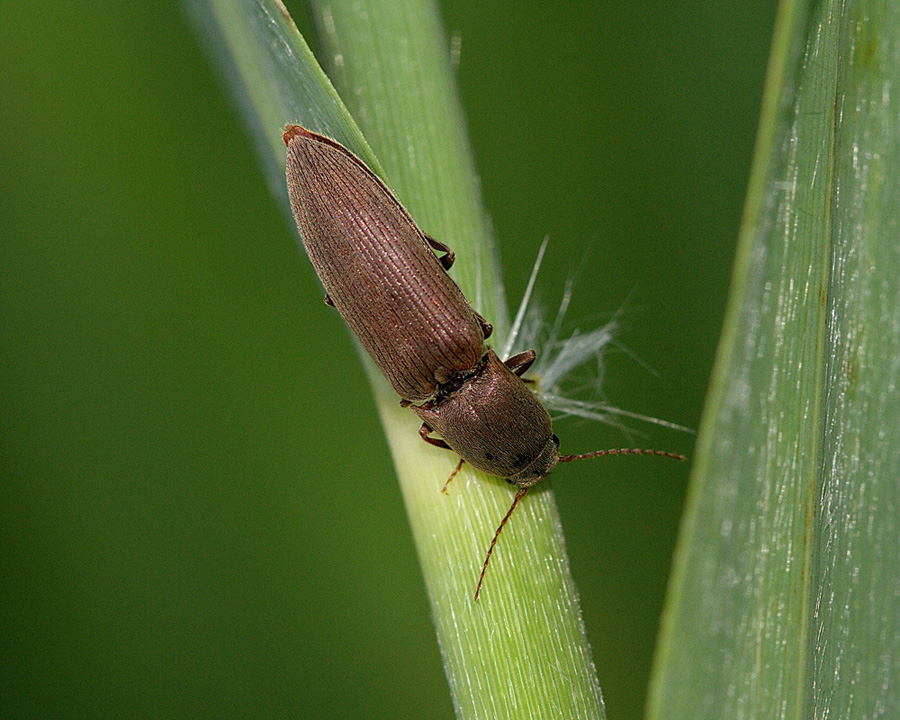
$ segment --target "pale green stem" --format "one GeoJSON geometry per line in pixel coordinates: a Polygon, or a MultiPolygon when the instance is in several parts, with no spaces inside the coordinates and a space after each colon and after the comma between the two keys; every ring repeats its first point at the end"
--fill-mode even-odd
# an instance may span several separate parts
{"type": "MultiPolygon", "coordinates": [[[[393,453],[428,590],[439,641],[459,718],[523,717],[586,718],[602,717],[602,704],[565,551],[560,521],[550,489],[534,490],[523,500],[498,544],[481,598],[474,604],[472,596],[486,548],[514,495],[511,487],[497,479],[466,471],[454,481],[447,496],[437,492],[458,458],[446,452],[427,447],[417,438],[415,418],[398,408],[396,397],[375,377],[379,407],[393,453]]],[[[381,161],[391,184],[423,229],[451,245],[459,257],[452,274],[476,307],[497,327],[493,343],[500,345],[508,324],[495,255],[485,221],[449,61],[449,51],[435,7],[429,3],[391,0],[364,4],[312,2],[329,57],[333,59],[332,77],[381,161]]]]}
{"type": "MultiPolygon", "coordinates": [[[[430,3],[395,0],[315,4],[315,16],[341,92],[374,149],[372,153],[324,79],[279,3],[269,0],[194,0],[190,4],[232,78],[260,142],[275,192],[283,199],[283,151],[279,146],[281,125],[294,121],[340,140],[381,173],[426,232],[449,244],[458,255],[452,274],[473,303],[497,328],[493,342],[501,346],[508,320],[494,251],[486,225],[449,63],[449,53],[436,8],[430,3]]],[[[398,400],[377,371],[366,361],[382,420],[395,461],[427,587],[438,638],[457,714],[461,718],[550,718],[588,720],[604,717],[602,701],[565,548],[559,518],[550,488],[535,488],[525,497],[498,544],[478,603],[472,598],[486,549],[515,493],[503,480],[463,471],[445,495],[439,491],[458,459],[450,453],[428,446],[419,439],[415,415],[399,407],[398,400]]]]}

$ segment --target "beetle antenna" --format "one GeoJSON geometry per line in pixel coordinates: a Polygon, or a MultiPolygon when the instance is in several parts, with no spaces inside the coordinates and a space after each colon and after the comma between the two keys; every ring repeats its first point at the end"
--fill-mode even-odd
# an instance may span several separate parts
{"type": "Polygon", "coordinates": [[[583,454],[561,455],[557,461],[563,463],[578,460],[611,455],[637,454],[648,455],[653,455],[670,458],[682,461],[686,460],[686,456],[665,451],[650,449],[626,448],[619,448],[617,449],[608,449],[591,452],[583,454]]]}
{"type": "Polygon", "coordinates": [[[441,492],[445,494],[447,493],[447,489],[452,480],[453,480],[460,470],[465,462],[465,461],[462,457],[442,487],[441,492]]]}
{"type": "Polygon", "coordinates": [[[473,600],[477,602],[484,578],[491,556],[500,534],[519,502],[528,490],[528,487],[522,487],[517,492],[510,508],[499,525],[492,540],[486,555],[473,600]]]}

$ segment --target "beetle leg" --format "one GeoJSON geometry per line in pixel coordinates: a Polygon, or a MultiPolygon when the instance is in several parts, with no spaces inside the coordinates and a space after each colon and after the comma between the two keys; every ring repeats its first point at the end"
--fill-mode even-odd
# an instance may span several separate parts
{"type": "MultiPolygon", "coordinates": [[[[423,440],[437,447],[450,450],[453,450],[445,441],[431,437],[430,434],[434,430],[429,426],[423,422],[419,430],[419,433],[423,440]]],[[[461,457],[459,461],[441,489],[441,493],[446,493],[450,483],[458,473],[465,462],[461,457]]]]}
{"type": "Polygon", "coordinates": [[[420,437],[426,442],[442,449],[453,450],[444,440],[433,438],[429,434],[433,432],[433,429],[423,422],[419,430],[420,437]]]}
{"type": "Polygon", "coordinates": [[[335,305],[333,301],[327,293],[324,297],[324,303],[329,306],[331,307],[335,307],[335,305]]]}
{"type": "Polygon", "coordinates": [[[480,325],[482,329],[484,339],[488,339],[492,334],[493,330],[493,326],[483,318],[480,314],[476,312],[476,318],[480,325]]]}
{"type": "Polygon", "coordinates": [[[431,248],[439,252],[445,253],[444,255],[438,258],[445,271],[449,270],[455,262],[455,253],[445,244],[435,239],[428,235],[423,233],[424,238],[431,248]]]}
{"type": "Polygon", "coordinates": [[[442,487],[441,492],[447,494],[447,489],[451,481],[453,480],[460,470],[465,462],[465,460],[461,458],[448,478],[442,487]]]}
{"type": "Polygon", "coordinates": [[[534,350],[529,350],[511,357],[503,363],[515,374],[520,377],[532,366],[536,359],[536,354],[534,350]]]}

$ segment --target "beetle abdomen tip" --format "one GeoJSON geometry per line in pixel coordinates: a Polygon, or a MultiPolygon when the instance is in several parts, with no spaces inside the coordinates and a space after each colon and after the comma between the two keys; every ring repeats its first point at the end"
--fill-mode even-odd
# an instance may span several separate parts
{"type": "Polygon", "coordinates": [[[296,137],[307,136],[311,135],[306,129],[299,125],[295,124],[289,124],[285,126],[283,134],[283,140],[286,146],[289,146],[291,141],[296,137]]]}

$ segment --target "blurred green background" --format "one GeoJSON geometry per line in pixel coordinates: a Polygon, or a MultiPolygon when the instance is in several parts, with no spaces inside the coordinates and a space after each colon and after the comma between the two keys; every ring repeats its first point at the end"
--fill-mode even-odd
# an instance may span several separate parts
{"type": "MultiPolygon", "coordinates": [[[[362,371],[345,328],[329,308],[288,223],[271,200],[238,116],[176,3],[64,2],[1,6],[0,15],[0,580],[1,715],[5,718],[452,718],[452,712],[402,503],[362,371]]],[[[478,2],[443,2],[444,25],[463,42],[459,81],[486,203],[499,241],[511,303],[517,303],[542,237],[552,238],[539,289],[552,306],[571,271],[581,276],[569,313],[570,327],[593,327],[621,310],[620,348],[609,357],[605,395],[618,406],[696,428],[718,337],[753,142],[775,2],[478,2]]],[[[552,476],[609,714],[615,720],[640,717],[688,469],[646,457],[567,465],[552,476]]],[[[630,422],[635,433],[569,420],[557,428],[568,453],[633,443],[689,453],[693,437],[630,422]]]]}

